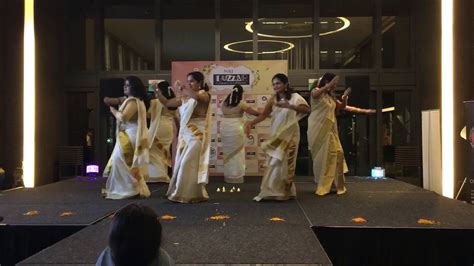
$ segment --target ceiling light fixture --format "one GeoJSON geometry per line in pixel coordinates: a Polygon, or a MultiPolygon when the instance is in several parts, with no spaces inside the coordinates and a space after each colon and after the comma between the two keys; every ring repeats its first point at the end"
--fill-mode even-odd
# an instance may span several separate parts
{"type": "MultiPolygon", "coordinates": [[[[289,42],[276,40],[258,40],[259,43],[276,43],[283,44],[287,45],[287,47],[279,50],[258,52],[258,54],[266,54],[281,53],[285,52],[294,48],[294,44],[289,42]]],[[[239,41],[226,44],[225,44],[223,48],[229,51],[238,53],[247,54],[251,54],[254,52],[252,51],[246,51],[242,50],[232,49],[231,46],[239,44],[247,43],[251,43],[254,41],[252,40],[246,40],[242,41],[239,41]]]]}
{"type": "MultiPolygon", "coordinates": [[[[351,25],[350,20],[345,17],[337,17],[340,21],[337,22],[341,22],[344,24],[339,28],[338,29],[325,32],[322,32],[318,35],[323,36],[331,34],[342,31],[346,29],[351,25]]],[[[276,38],[293,38],[291,39],[300,38],[309,38],[313,36],[312,34],[304,35],[275,35],[260,33],[260,31],[257,35],[261,37],[276,38]]],[[[245,30],[253,34],[253,23],[251,20],[250,22],[246,22],[245,30]]],[[[312,24],[312,22],[303,22],[306,24],[312,24]]],[[[322,21],[322,23],[327,23],[326,21],[322,21]]],[[[262,18],[258,20],[265,20],[262,18]]],[[[269,24],[267,21],[265,24],[269,24]]]]}

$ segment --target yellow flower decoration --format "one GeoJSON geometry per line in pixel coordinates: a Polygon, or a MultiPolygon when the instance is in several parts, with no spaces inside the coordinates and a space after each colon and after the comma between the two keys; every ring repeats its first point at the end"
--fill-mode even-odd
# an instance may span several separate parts
{"type": "Polygon", "coordinates": [[[25,216],[34,216],[39,214],[39,211],[35,210],[30,210],[32,211],[29,211],[23,214],[25,216]]]}
{"type": "Polygon", "coordinates": [[[279,222],[286,222],[286,220],[282,218],[276,217],[274,217],[270,219],[270,221],[279,222]]]}
{"type": "Polygon", "coordinates": [[[353,217],[352,222],[359,223],[366,223],[367,221],[367,220],[361,217],[356,217],[358,218],[354,218],[353,217]]]}
{"type": "Polygon", "coordinates": [[[420,219],[416,222],[419,224],[428,225],[439,225],[440,223],[440,222],[432,220],[426,219],[420,219]]]}
{"type": "Polygon", "coordinates": [[[176,216],[166,215],[164,215],[159,218],[162,220],[172,220],[176,219],[176,216]]]}
{"type": "Polygon", "coordinates": [[[208,218],[211,220],[225,220],[230,219],[230,217],[226,215],[218,215],[216,216],[212,216],[208,218]]]}

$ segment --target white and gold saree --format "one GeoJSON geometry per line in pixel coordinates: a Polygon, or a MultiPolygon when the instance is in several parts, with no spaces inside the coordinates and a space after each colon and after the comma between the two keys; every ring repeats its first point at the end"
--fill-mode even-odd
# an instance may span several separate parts
{"type": "Polygon", "coordinates": [[[225,182],[230,183],[244,183],[245,167],[245,154],[244,143],[243,120],[242,118],[223,118],[221,124],[221,128],[220,130],[222,146],[224,158],[223,157],[224,167],[224,176],[225,182]]]}
{"type": "Polygon", "coordinates": [[[150,106],[149,111],[151,120],[148,134],[150,146],[149,148],[150,160],[148,171],[149,176],[146,182],[159,182],[170,183],[170,178],[168,175],[168,167],[171,167],[171,155],[170,148],[173,141],[174,131],[173,125],[174,121],[173,112],[168,110],[159,100],[154,99],[150,101],[150,106]]]}
{"type": "MultiPolygon", "coordinates": [[[[296,198],[296,189],[294,183],[294,179],[296,162],[300,137],[300,133],[298,121],[306,115],[304,114],[299,114],[295,111],[287,108],[281,108],[276,106],[276,96],[271,99],[273,106],[271,128],[271,138],[266,141],[262,146],[263,151],[267,154],[267,167],[263,176],[259,195],[254,198],[255,201],[260,201],[264,199],[277,200],[286,200],[296,198]]],[[[298,106],[301,105],[308,105],[304,98],[297,93],[293,93],[288,103],[298,106]]]]}
{"type": "Polygon", "coordinates": [[[211,122],[211,107],[208,106],[205,117],[191,118],[197,105],[197,101],[191,98],[184,98],[182,106],[179,107],[180,117],[180,127],[172,179],[171,179],[167,193],[168,200],[184,203],[193,203],[207,200],[209,197],[205,187],[209,179],[208,165],[209,166],[211,122]]]}
{"type": "Polygon", "coordinates": [[[318,184],[315,194],[320,195],[324,195],[330,192],[333,182],[337,189],[337,193],[341,194],[345,192],[344,175],[347,171],[347,166],[345,161],[342,147],[339,138],[338,133],[336,116],[335,112],[336,108],[336,101],[329,95],[326,92],[317,99],[311,99],[311,113],[308,119],[308,147],[312,154],[313,166],[313,171],[315,180],[318,184]]]}
{"type": "Polygon", "coordinates": [[[146,122],[146,109],[144,103],[136,97],[129,97],[120,106],[118,115],[116,115],[117,122],[116,133],[116,143],[108,163],[104,171],[103,175],[108,177],[106,185],[106,198],[113,199],[122,199],[132,197],[138,195],[142,197],[150,197],[150,192],[145,182],[149,157],[148,132],[146,122]]]}
{"type": "Polygon", "coordinates": [[[246,168],[245,153],[245,149],[244,145],[245,137],[243,126],[243,116],[244,110],[248,108],[248,106],[243,100],[237,106],[233,107],[222,106],[223,117],[221,123],[220,133],[224,159],[223,157],[224,165],[224,180],[228,183],[243,183],[246,168]]]}

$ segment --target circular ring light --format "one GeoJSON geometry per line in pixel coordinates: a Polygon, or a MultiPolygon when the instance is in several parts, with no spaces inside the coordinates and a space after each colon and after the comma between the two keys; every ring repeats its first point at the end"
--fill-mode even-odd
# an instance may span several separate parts
{"type": "MultiPolygon", "coordinates": [[[[346,29],[351,25],[350,20],[344,17],[336,17],[343,22],[343,26],[335,30],[320,33],[319,36],[322,36],[331,34],[342,31],[346,29]]],[[[273,35],[261,33],[256,34],[261,37],[276,38],[289,38],[293,39],[298,38],[309,38],[313,36],[312,34],[306,35],[295,35],[291,36],[285,35],[273,35]]],[[[251,20],[250,22],[246,22],[246,24],[245,28],[248,32],[253,33],[253,29],[252,27],[253,23],[251,20]]],[[[258,20],[262,20],[264,19],[260,19],[258,20]]]]}
{"type": "MultiPolygon", "coordinates": [[[[284,48],[279,50],[267,51],[260,52],[257,54],[266,54],[281,53],[285,52],[294,48],[294,44],[293,44],[289,42],[277,40],[258,40],[259,43],[278,43],[287,45],[288,46],[284,48]]],[[[251,43],[254,41],[252,40],[243,40],[245,41],[240,41],[229,43],[225,45],[224,44],[224,49],[233,52],[245,54],[251,54],[254,52],[252,51],[246,51],[242,50],[232,49],[231,46],[244,43],[251,43]]]]}

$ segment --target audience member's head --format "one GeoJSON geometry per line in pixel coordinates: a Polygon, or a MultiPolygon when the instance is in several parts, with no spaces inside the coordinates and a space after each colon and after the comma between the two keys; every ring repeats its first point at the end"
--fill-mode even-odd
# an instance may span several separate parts
{"type": "Polygon", "coordinates": [[[111,231],[109,237],[109,245],[113,262],[117,266],[140,265],[149,265],[158,255],[161,239],[162,227],[155,212],[150,207],[134,204],[130,204],[116,213],[112,225],[111,231]]]}

